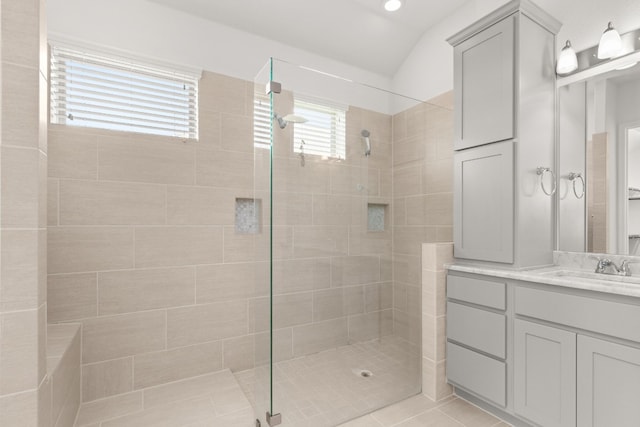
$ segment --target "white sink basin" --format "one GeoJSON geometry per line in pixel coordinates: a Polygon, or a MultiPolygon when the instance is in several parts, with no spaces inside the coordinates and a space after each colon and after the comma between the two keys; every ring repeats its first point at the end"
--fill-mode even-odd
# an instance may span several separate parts
{"type": "Polygon", "coordinates": [[[570,279],[581,280],[598,281],[600,282],[605,281],[640,285],[640,276],[626,276],[607,274],[574,270],[553,270],[542,274],[549,276],[555,276],[570,279]]]}

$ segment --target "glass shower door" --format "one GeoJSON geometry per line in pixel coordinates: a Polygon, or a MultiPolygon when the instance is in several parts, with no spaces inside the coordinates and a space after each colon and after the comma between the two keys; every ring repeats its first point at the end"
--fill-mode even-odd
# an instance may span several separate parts
{"type": "MultiPolygon", "coordinates": [[[[256,238],[256,264],[264,263],[265,270],[256,269],[256,297],[248,308],[254,335],[255,366],[252,402],[261,425],[306,426],[334,426],[420,392],[421,386],[420,359],[420,286],[414,273],[420,267],[419,243],[412,244],[409,255],[404,255],[406,230],[400,236],[398,254],[394,252],[392,211],[393,201],[393,160],[394,124],[406,125],[406,114],[396,115],[394,109],[415,109],[420,120],[419,102],[396,96],[390,93],[273,58],[256,78],[254,91],[255,177],[256,199],[262,203],[262,231],[256,238]],[[401,267],[394,276],[394,263],[401,267]],[[269,425],[268,414],[274,415],[269,425]]],[[[409,140],[399,154],[406,157],[405,147],[417,150],[417,142],[409,140]]]]}
{"type": "Polygon", "coordinates": [[[244,386],[254,410],[257,425],[268,426],[267,415],[272,413],[272,346],[273,340],[271,322],[271,259],[272,255],[271,234],[271,214],[272,128],[272,96],[266,89],[271,80],[272,64],[270,59],[263,67],[254,79],[252,100],[253,106],[254,162],[254,187],[255,221],[259,226],[254,238],[255,279],[254,296],[248,303],[249,329],[253,336],[254,368],[243,376],[242,380],[247,382],[244,386]]]}

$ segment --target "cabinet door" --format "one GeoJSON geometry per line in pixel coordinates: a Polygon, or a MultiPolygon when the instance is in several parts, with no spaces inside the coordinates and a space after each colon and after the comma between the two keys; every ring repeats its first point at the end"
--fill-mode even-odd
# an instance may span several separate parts
{"type": "Polygon", "coordinates": [[[640,423],[640,349],[617,344],[602,340],[578,335],[578,381],[577,385],[578,393],[578,426],[583,427],[637,427],[640,423]]]}
{"type": "Polygon", "coordinates": [[[571,332],[517,319],[514,322],[514,409],[515,413],[539,425],[547,427],[576,427],[576,334],[571,332]]]}
{"type": "Polygon", "coordinates": [[[456,98],[455,121],[455,136],[454,149],[458,150],[498,141],[514,138],[514,76],[515,72],[514,55],[514,30],[516,17],[512,15],[486,29],[455,47],[454,52],[454,93],[456,98]]]}
{"type": "Polygon", "coordinates": [[[513,182],[514,178],[513,161],[513,141],[507,141],[469,149],[454,153],[454,257],[508,263],[512,263],[514,258],[513,250],[514,208],[513,182]]]}

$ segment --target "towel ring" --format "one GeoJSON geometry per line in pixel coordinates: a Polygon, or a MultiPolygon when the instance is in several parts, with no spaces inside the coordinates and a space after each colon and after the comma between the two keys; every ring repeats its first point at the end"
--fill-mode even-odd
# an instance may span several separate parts
{"type": "Polygon", "coordinates": [[[536,174],[540,176],[540,183],[542,190],[546,195],[551,196],[556,193],[556,177],[554,172],[548,167],[537,167],[536,174]],[[552,187],[551,191],[547,191],[544,184],[544,174],[548,172],[552,177],[552,187]]]}
{"type": "Polygon", "coordinates": [[[572,172],[570,172],[568,176],[568,180],[572,181],[573,191],[576,198],[580,199],[584,197],[585,191],[585,182],[584,178],[580,172],[576,173],[572,172]],[[579,179],[581,182],[582,186],[582,190],[580,195],[578,195],[578,193],[576,189],[576,181],[579,179]]]}

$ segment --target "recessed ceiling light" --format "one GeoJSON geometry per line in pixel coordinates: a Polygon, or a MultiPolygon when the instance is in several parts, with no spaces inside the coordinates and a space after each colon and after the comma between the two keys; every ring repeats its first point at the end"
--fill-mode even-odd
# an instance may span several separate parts
{"type": "Polygon", "coordinates": [[[403,4],[403,0],[385,0],[384,3],[384,9],[391,12],[396,11],[401,8],[403,4]]]}

